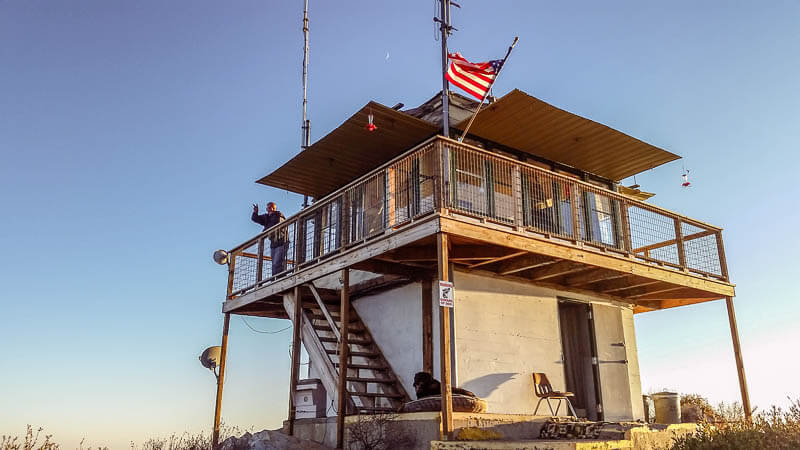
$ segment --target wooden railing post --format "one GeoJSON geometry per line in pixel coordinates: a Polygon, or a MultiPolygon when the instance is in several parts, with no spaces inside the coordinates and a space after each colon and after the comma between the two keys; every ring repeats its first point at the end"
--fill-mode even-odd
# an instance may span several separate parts
{"type": "Polygon", "coordinates": [[[569,191],[571,194],[570,202],[572,225],[572,237],[575,242],[581,241],[579,222],[580,218],[579,212],[580,192],[578,185],[574,183],[569,183],[569,191]]]}
{"type": "Polygon", "coordinates": [[[725,281],[729,281],[729,276],[725,254],[724,247],[724,243],[722,237],[722,231],[720,230],[715,233],[716,238],[718,255],[720,267],[721,275],[725,281]]]}
{"type": "Polygon", "coordinates": [[[622,229],[623,245],[623,250],[628,253],[632,252],[633,246],[632,248],[631,230],[629,214],[628,209],[629,208],[628,201],[622,198],[619,202],[621,225],[622,229]]]}
{"type": "Polygon", "coordinates": [[[674,222],[675,242],[677,247],[677,251],[679,260],[679,265],[684,271],[688,270],[685,251],[683,236],[680,219],[674,218],[673,220],[674,222]]]}
{"type": "MultiPolygon", "coordinates": [[[[263,236],[258,239],[257,262],[256,271],[256,281],[257,283],[263,280],[263,269],[264,247],[264,243],[265,239],[263,236]]],[[[274,273],[270,275],[275,275],[274,273]]]]}
{"type": "Polygon", "coordinates": [[[228,265],[228,274],[227,293],[226,298],[230,299],[232,296],[234,284],[235,273],[236,253],[232,251],[229,255],[230,259],[228,265]]]}

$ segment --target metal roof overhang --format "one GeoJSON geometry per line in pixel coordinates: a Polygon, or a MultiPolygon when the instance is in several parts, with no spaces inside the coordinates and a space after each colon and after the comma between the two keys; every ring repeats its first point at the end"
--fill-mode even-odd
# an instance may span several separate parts
{"type": "MultiPolygon", "coordinates": [[[[470,130],[471,135],[478,136],[508,147],[576,168],[612,180],[617,181],[681,157],[601,124],[555,107],[523,92],[515,89],[479,112],[470,130]]],[[[422,142],[439,131],[437,125],[371,101],[341,125],[273,172],[257,181],[258,183],[314,197],[321,198],[422,142]],[[365,129],[370,111],[378,128],[370,132],[365,129]]],[[[468,119],[454,126],[462,131],[466,126],[468,119]]]]}
{"type": "Polygon", "coordinates": [[[348,119],[341,125],[273,172],[257,181],[258,183],[283,189],[317,198],[321,198],[427,139],[437,132],[438,127],[430,123],[375,102],[370,102],[348,119]],[[365,129],[370,112],[378,129],[371,132],[365,129]]]}
{"type": "MultiPolygon", "coordinates": [[[[470,128],[469,133],[515,149],[574,167],[614,181],[618,181],[643,171],[680,158],[679,156],[649,144],[604,125],[560,109],[519,90],[515,89],[479,112],[470,128]]],[[[464,120],[455,127],[463,130],[469,120],[464,120]]]]}

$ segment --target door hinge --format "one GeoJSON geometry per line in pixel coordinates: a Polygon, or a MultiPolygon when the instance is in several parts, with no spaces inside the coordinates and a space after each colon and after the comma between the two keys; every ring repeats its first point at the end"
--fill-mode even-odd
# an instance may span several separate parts
{"type": "Polygon", "coordinates": [[[597,365],[598,363],[598,358],[596,357],[592,357],[592,363],[593,365],[597,365]]]}
{"type": "Polygon", "coordinates": [[[588,319],[593,320],[593,314],[592,310],[589,310],[588,313],[588,319]]]}
{"type": "Polygon", "coordinates": [[[598,404],[597,407],[597,412],[602,414],[603,410],[602,404],[598,404]]]}

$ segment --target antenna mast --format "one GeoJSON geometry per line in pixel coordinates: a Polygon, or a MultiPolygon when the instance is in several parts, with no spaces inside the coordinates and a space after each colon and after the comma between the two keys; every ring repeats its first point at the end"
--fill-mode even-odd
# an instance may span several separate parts
{"type": "Polygon", "coordinates": [[[448,57],[447,46],[447,38],[450,32],[450,0],[439,0],[441,4],[441,8],[439,20],[441,32],[442,70],[442,99],[443,129],[443,137],[449,137],[449,99],[448,94],[449,84],[446,77],[448,57]]]}
{"type": "MultiPolygon", "coordinates": [[[[303,24],[304,44],[303,71],[302,70],[303,86],[302,115],[303,115],[302,122],[303,137],[302,138],[301,150],[306,150],[310,145],[310,121],[307,117],[307,90],[308,66],[309,44],[309,31],[308,8],[308,0],[304,0],[303,24]]],[[[304,195],[303,208],[308,207],[308,195],[304,195]]]]}

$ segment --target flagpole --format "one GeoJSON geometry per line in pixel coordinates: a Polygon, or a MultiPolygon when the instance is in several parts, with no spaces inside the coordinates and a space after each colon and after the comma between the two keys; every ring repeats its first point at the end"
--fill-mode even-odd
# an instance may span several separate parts
{"type": "Polygon", "coordinates": [[[476,110],[473,114],[464,131],[462,135],[459,137],[458,142],[462,142],[477,115],[488,96],[491,89],[499,76],[500,72],[504,66],[505,63],[518,41],[518,37],[515,37],[512,43],[509,47],[505,56],[502,61],[494,78],[488,88],[476,110]]]}

